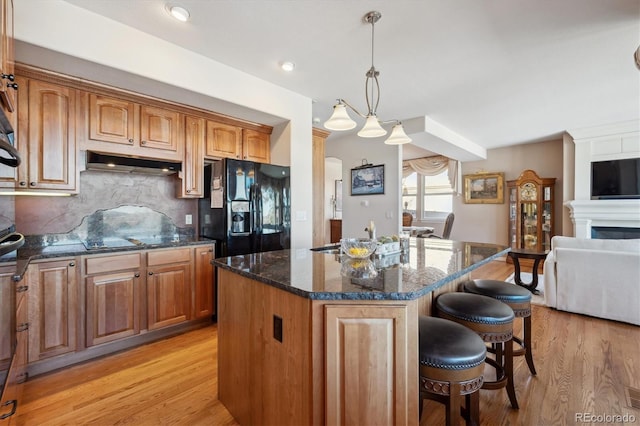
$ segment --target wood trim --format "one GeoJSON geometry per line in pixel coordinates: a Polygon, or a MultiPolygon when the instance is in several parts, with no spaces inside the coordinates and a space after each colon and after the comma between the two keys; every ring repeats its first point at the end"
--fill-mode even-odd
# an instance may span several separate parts
{"type": "Polygon", "coordinates": [[[217,112],[207,110],[164,99],[161,99],[89,80],[60,73],[17,62],[15,69],[15,74],[21,76],[40,80],[67,86],[97,94],[111,97],[116,96],[123,100],[128,100],[134,102],[161,108],[169,109],[186,114],[196,115],[205,118],[222,123],[236,126],[264,133],[271,134],[273,130],[272,126],[252,122],[236,118],[217,112]]]}
{"type": "Polygon", "coordinates": [[[313,128],[312,147],[312,213],[313,217],[312,222],[313,229],[312,238],[312,243],[314,247],[325,245],[325,226],[326,226],[324,205],[325,189],[324,178],[325,180],[325,139],[330,133],[319,129],[313,128]]]}

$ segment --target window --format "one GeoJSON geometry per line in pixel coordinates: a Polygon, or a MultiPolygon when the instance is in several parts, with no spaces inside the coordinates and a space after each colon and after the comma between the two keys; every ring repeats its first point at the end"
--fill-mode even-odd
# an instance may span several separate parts
{"type": "Polygon", "coordinates": [[[416,172],[402,179],[402,194],[403,210],[412,213],[417,220],[424,220],[428,218],[431,212],[452,212],[453,192],[448,177],[448,171],[446,170],[439,174],[434,176],[424,176],[416,172]],[[418,211],[423,213],[418,215],[418,211]]]}

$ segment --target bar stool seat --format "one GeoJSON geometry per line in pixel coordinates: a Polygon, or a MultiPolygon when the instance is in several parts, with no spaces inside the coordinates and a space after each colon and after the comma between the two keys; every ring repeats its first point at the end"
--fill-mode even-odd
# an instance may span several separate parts
{"type": "Polygon", "coordinates": [[[483,383],[483,373],[486,354],[486,347],[482,339],[471,330],[455,322],[435,317],[419,316],[419,343],[420,415],[422,411],[423,399],[435,400],[446,405],[446,425],[458,424],[463,397],[464,397],[466,410],[464,412],[467,424],[479,425],[479,391],[483,383]]]}
{"type": "Polygon", "coordinates": [[[435,305],[437,316],[454,321],[467,327],[476,332],[485,343],[490,343],[496,359],[486,358],[485,362],[496,370],[496,379],[492,381],[484,381],[482,389],[497,389],[506,388],[509,399],[512,407],[517,409],[518,405],[513,380],[513,348],[512,344],[514,313],[509,306],[491,297],[461,292],[444,293],[436,298],[435,305]]]}
{"type": "Polygon", "coordinates": [[[536,375],[532,353],[531,338],[531,329],[532,325],[531,316],[531,292],[524,288],[504,281],[479,279],[463,282],[463,288],[465,292],[487,296],[499,300],[511,307],[514,312],[515,318],[523,318],[523,337],[514,336],[513,339],[520,347],[512,352],[514,356],[520,356],[524,355],[531,374],[536,375]]]}

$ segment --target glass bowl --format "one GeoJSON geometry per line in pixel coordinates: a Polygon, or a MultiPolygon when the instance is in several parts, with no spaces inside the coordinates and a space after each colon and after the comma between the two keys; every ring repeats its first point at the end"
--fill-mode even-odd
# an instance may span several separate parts
{"type": "Polygon", "coordinates": [[[371,256],[375,251],[377,247],[377,242],[374,240],[366,238],[346,238],[341,240],[341,248],[343,253],[352,258],[361,259],[367,258],[371,256]]]}

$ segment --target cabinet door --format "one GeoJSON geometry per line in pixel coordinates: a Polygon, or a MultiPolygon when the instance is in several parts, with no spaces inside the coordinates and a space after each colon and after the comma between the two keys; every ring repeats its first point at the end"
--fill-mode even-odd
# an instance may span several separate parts
{"type": "MultiPolygon", "coordinates": [[[[0,41],[1,45],[0,50],[1,57],[0,62],[0,99],[3,107],[7,113],[8,117],[11,117],[16,108],[15,102],[17,86],[14,81],[14,68],[15,64],[14,47],[13,8],[13,0],[0,0],[0,7],[1,20],[0,25],[0,41]]],[[[14,122],[11,126],[15,127],[14,122]]]]}
{"type": "MultiPolygon", "coordinates": [[[[19,184],[20,188],[65,190],[69,192],[75,192],[76,188],[76,91],[69,88],[35,80],[28,80],[28,103],[20,101],[20,108],[28,108],[28,126],[27,135],[21,134],[22,138],[27,138],[28,159],[27,176],[21,176],[19,184]]],[[[21,93],[27,88],[21,88],[21,93]]],[[[21,120],[24,115],[20,114],[21,120]]]]}
{"type": "Polygon", "coordinates": [[[418,416],[417,409],[417,397],[414,402],[408,395],[418,395],[417,379],[407,382],[407,378],[418,378],[417,359],[414,365],[407,365],[415,343],[410,342],[414,330],[408,327],[407,307],[400,305],[345,305],[325,305],[326,351],[325,355],[326,375],[326,424],[376,424],[399,425],[413,423],[418,416]]]}
{"type": "Polygon", "coordinates": [[[9,364],[12,352],[11,335],[11,329],[15,327],[15,284],[12,278],[15,273],[15,264],[14,266],[4,267],[0,268],[0,384],[2,381],[1,377],[5,377],[9,364]]]}
{"type": "Polygon", "coordinates": [[[211,262],[214,257],[214,250],[213,246],[195,247],[195,275],[194,283],[195,287],[194,292],[194,318],[202,318],[211,316],[215,314],[214,268],[211,262]]]}
{"type": "Polygon", "coordinates": [[[76,267],[76,259],[58,261],[41,263],[30,265],[28,273],[28,281],[30,289],[29,301],[30,305],[29,363],[76,350],[76,334],[78,305],[76,267]]]}
{"type": "Polygon", "coordinates": [[[211,121],[207,121],[206,147],[205,152],[205,157],[224,158],[233,158],[240,159],[242,152],[242,129],[238,127],[215,122],[211,121]]]}
{"type": "Polygon", "coordinates": [[[140,113],[140,129],[141,133],[140,138],[140,146],[145,148],[176,152],[177,155],[181,152],[182,144],[180,119],[182,115],[176,112],[154,107],[142,105],[140,113]]]}
{"type": "Polygon", "coordinates": [[[107,273],[86,277],[86,343],[88,347],[138,334],[140,330],[139,322],[140,312],[140,300],[139,295],[140,273],[136,270],[117,273],[107,273]]]}
{"type": "Polygon", "coordinates": [[[190,268],[190,264],[186,263],[149,268],[147,276],[147,299],[148,321],[148,329],[152,330],[180,323],[190,319],[191,279],[190,268]]]}
{"type": "Polygon", "coordinates": [[[243,156],[243,160],[252,161],[263,163],[270,163],[270,135],[252,130],[245,129],[243,132],[243,140],[242,144],[243,156]]]}
{"type": "Polygon", "coordinates": [[[181,173],[180,185],[178,193],[178,197],[189,198],[202,197],[204,190],[204,151],[206,128],[206,119],[187,116],[185,118],[185,154],[183,164],[184,168],[181,173]]]}
{"type": "Polygon", "coordinates": [[[93,94],[89,94],[89,138],[93,140],[128,145],[133,145],[138,142],[138,138],[135,132],[137,105],[132,102],[93,94]]]}

